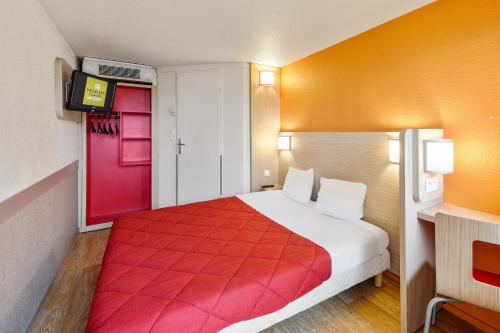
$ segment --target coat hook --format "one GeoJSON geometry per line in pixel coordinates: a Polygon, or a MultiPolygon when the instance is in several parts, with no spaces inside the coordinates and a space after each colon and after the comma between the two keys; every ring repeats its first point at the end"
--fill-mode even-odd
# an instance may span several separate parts
{"type": "Polygon", "coordinates": [[[112,115],[109,115],[108,122],[108,131],[111,136],[114,136],[115,133],[113,132],[112,125],[112,115]]]}
{"type": "Polygon", "coordinates": [[[103,132],[103,130],[101,126],[101,116],[99,113],[97,116],[98,120],[98,124],[97,133],[102,134],[103,132]]]}
{"type": "Polygon", "coordinates": [[[94,113],[93,115],[91,112],[90,117],[91,133],[96,133],[96,129],[94,125],[94,113]]]}
{"type": "Polygon", "coordinates": [[[108,132],[106,124],[107,120],[107,116],[105,113],[103,116],[103,134],[108,135],[109,135],[109,132],[108,132]]]}
{"type": "Polygon", "coordinates": [[[118,125],[120,117],[120,116],[119,112],[116,116],[115,125],[115,131],[116,135],[119,135],[120,131],[119,133],[119,125],[118,125]]]}

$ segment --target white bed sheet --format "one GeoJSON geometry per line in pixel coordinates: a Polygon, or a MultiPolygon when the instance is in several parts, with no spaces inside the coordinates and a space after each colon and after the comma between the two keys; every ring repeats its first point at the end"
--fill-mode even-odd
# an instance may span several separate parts
{"type": "Polygon", "coordinates": [[[342,221],[325,215],[314,209],[312,202],[307,205],[303,205],[288,198],[280,191],[265,191],[240,195],[239,198],[262,214],[270,218],[298,234],[305,237],[326,249],[332,258],[332,276],[313,290],[290,303],[283,308],[272,313],[249,320],[236,323],[221,330],[222,333],[245,333],[258,332],[311,307],[389,268],[390,264],[389,254],[387,247],[389,242],[387,233],[381,229],[364,221],[342,221]]]}
{"type": "Polygon", "coordinates": [[[238,195],[240,199],[267,217],[319,245],[329,252],[332,260],[332,274],[339,274],[367,261],[373,257],[383,253],[387,249],[389,242],[388,234],[380,228],[363,220],[351,221],[343,221],[323,214],[314,208],[313,201],[306,205],[297,202],[289,198],[280,191],[264,191],[238,195]]]}

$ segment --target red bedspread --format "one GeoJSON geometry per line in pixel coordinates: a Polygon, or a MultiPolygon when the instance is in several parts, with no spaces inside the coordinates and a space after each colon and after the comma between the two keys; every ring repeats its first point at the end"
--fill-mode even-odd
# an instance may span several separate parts
{"type": "Polygon", "coordinates": [[[233,197],[133,214],[116,219],[112,229],[95,293],[86,332],[215,332],[234,323],[264,315],[278,310],[316,287],[331,276],[331,258],[326,250],[267,218],[237,198],[233,197]]]}

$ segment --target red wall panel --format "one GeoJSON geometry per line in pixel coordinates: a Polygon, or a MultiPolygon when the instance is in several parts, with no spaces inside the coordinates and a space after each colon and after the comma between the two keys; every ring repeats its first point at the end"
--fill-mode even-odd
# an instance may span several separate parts
{"type": "MultiPolygon", "coordinates": [[[[119,121],[120,135],[108,135],[97,133],[91,133],[90,128],[91,115],[87,114],[87,188],[86,225],[93,225],[111,221],[116,217],[126,212],[151,209],[151,91],[147,88],[119,86],[117,88],[113,111],[120,114],[120,120],[111,120],[114,129],[114,122],[119,121]]],[[[96,116],[94,115],[93,120],[96,128],[96,116]]]]}

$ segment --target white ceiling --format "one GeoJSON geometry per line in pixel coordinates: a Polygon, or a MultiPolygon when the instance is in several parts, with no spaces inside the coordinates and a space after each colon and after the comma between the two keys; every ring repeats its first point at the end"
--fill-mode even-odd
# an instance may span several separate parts
{"type": "Polygon", "coordinates": [[[430,3],[431,0],[228,0],[39,0],[74,51],[80,56],[84,55],[163,66],[204,63],[229,62],[254,62],[278,66],[287,64],[430,3]]]}

